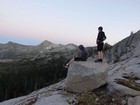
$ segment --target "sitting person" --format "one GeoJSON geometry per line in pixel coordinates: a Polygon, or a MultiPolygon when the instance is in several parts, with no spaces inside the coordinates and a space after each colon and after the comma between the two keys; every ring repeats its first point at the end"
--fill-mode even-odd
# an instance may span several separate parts
{"type": "Polygon", "coordinates": [[[73,58],[65,65],[67,66],[63,66],[67,68],[68,68],[70,64],[74,61],[86,61],[88,57],[88,54],[84,46],[83,45],[79,45],[78,48],[80,49],[81,53],[80,55],[73,58]]]}

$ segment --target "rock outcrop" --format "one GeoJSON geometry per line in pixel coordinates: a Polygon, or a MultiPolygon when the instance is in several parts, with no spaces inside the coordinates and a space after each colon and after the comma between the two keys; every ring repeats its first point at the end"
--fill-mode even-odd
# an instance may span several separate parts
{"type": "Polygon", "coordinates": [[[140,96],[139,96],[132,98],[131,96],[128,100],[128,105],[140,105],[140,96]]]}
{"type": "Polygon", "coordinates": [[[108,88],[110,91],[114,91],[121,94],[122,95],[136,96],[140,95],[140,91],[137,91],[140,89],[138,89],[140,81],[138,80],[132,81],[132,83],[130,79],[130,82],[125,79],[125,80],[124,81],[120,81],[120,79],[121,80],[124,79],[123,76],[125,74],[129,74],[133,73],[133,77],[136,78],[136,77],[139,78],[139,74],[140,70],[139,71],[140,65],[140,31],[138,31],[138,32],[132,35],[121,41],[112,47],[107,53],[107,59],[109,63],[109,75],[108,84],[108,88]],[[131,84],[126,85],[128,84],[124,82],[127,82],[131,84]],[[119,80],[117,83],[116,80],[119,80]],[[121,82],[121,84],[117,84],[120,83],[121,82]],[[138,86],[138,87],[134,87],[137,86],[138,86]],[[134,83],[135,82],[137,83],[134,83]]]}
{"type": "Polygon", "coordinates": [[[130,36],[126,38],[114,45],[111,49],[106,52],[107,61],[111,63],[114,63],[122,61],[127,59],[131,57],[135,57],[140,56],[140,48],[139,50],[140,44],[140,31],[139,31],[135,33],[130,35],[130,36]]]}
{"type": "Polygon", "coordinates": [[[21,97],[13,99],[6,101],[0,103],[0,105],[74,105],[74,103],[76,103],[75,95],[74,94],[70,94],[66,92],[63,90],[64,86],[64,81],[62,81],[58,83],[47,87],[34,92],[26,96],[21,97]]]}
{"type": "Polygon", "coordinates": [[[106,84],[108,76],[108,64],[106,63],[95,63],[94,61],[90,61],[82,62],[78,61],[80,62],[75,62],[71,64],[68,70],[68,72],[65,83],[65,88],[68,92],[69,91],[76,93],[81,93],[91,91],[105,84],[106,84]]]}

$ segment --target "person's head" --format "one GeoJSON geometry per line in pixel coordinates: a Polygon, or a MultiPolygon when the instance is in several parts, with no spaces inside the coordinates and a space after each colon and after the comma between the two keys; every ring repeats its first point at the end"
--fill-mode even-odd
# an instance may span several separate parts
{"type": "Polygon", "coordinates": [[[77,47],[81,50],[84,50],[86,48],[82,45],[80,45],[77,47]]]}
{"type": "Polygon", "coordinates": [[[99,29],[98,30],[99,32],[103,30],[103,27],[101,26],[97,28],[99,29]]]}

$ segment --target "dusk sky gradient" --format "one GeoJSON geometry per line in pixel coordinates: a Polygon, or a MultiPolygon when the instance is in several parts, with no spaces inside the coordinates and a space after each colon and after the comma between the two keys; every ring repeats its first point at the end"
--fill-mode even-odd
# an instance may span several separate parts
{"type": "Polygon", "coordinates": [[[73,43],[78,45],[82,44],[86,46],[92,46],[96,45],[95,41],[98,33],[98,27],[103,25],[105,34],[106,34],[107,38],[106,42],[113,45],[114,44],[126,37],[129,36],[131,31],[136,32],[140,29],[140,0],[0,0],[0,43],[6,43],[10,41],[28,45],[36,45],[46,40],[47,40],[53,43],[60,44],[64,44],[73,43]]]}

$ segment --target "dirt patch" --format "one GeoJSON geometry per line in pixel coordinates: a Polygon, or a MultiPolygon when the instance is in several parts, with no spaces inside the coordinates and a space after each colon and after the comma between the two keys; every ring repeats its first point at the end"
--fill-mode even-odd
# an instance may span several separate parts
{"type": "Polygon", "coordinates": [[[93,91],[93,92],[82,94],[77,95],[77,99],[78,103],[77,105],[127,105],[126,98],[119,95],[115,93],[107,92],[105,88],[106,87],[102,87],[100,88],[93,91]]]}

